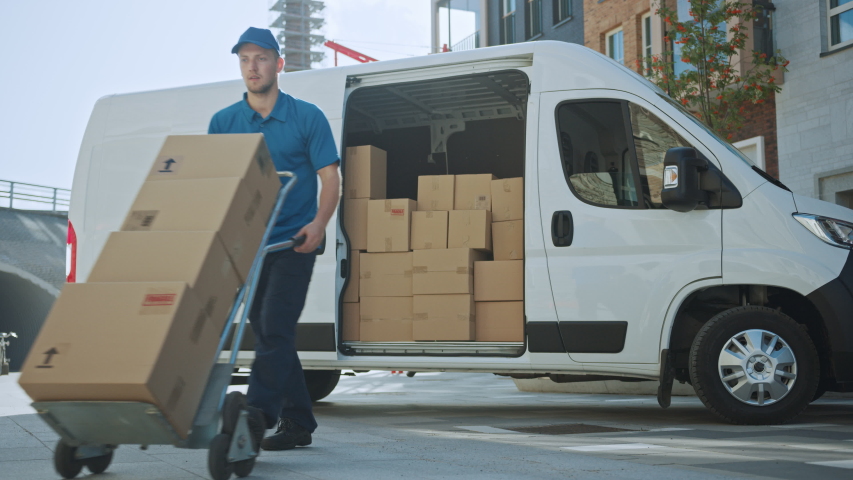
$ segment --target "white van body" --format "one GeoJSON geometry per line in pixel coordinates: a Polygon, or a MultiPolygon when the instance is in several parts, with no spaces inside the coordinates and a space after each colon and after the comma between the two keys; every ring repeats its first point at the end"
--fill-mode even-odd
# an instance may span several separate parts
{"type": "MultiPolygon", "coordinates": [[[[742,305],[769,306],[808,328],[800,333],[814,344],[819,359],[820,381],[802,364],[789,394],[768,393],[769,406],[757,398],[702,399],[718,413],[720,401],[747,409],[741,418],[732,413],[720,415],[734,422],[776,408],[759,422],[784,421],[804,408],[816,390],[853,390],[853,271],[849,248],[824,241],[791,215],[800,212],[853,223],[853,210],[792,194],[760,174],[735,151],[668,100],[659,89],[621,65],[589,49],[563,42],[533,42],[520,44],[280,75],[281,90],[319,106],[329,119],[340,152],[347,146],[347,135],[376,135],[391,131],[387,114],[364,112],[370,96],[402,91],[394,87],[469,78],[487,86],[490,97],[510,99],[506,109],[478,110],[483,117],[462,116],[461,109],[477,110],[474,92],[464,97],[459,109],[436,110],[405,93],[397,95],[423,111],[415,123],[430,129],[433,153],[453,154],[448,137],[435,132],[462,119],[473,132],[476,122],[514,117],[519,123],[517,139],[525,181],[525,342],[500,344],[449,342],[374,345],[341,342],[338,324],[349,246],[338,215],[328,224],[326,252],[318,257],[298,335],[303,367],[316,370],[387,370],[488,372],[518,376],[549,376],[556,381],[617,377],[690,381],[690,353],[699,330],[714,316],[742,305]],[[686,212],[660,208],[605,208],[577,195],[561,160],[560,115],[598,101],[657,119],[700,154],[735,187],[742,203],[734,208],[700,208],[686,212]],[[551,235],[553,215],[570,211],[574,234],[569,247],[556,247],[551,235]],[[513,94],[492,75],[497,71],[511,79],[526,78],[528,92],[513,94]],[[347,113],[357,97],[360,113],[347,113]],[[795,388],[810,388],[793,401],[795,388]],[[371,121],[374,131],[357,130],[371,121]],[[521,106],[511,102],[526,97],[521,106]]],[[[205,133],[213,113],[241,99],[245,88],[240,80],[198,86],[105,97],[97,102],[85,133],[75,173],[69,218],[76,234],[76,281],[84,282],[109,233],[118,229],[166,135],[205,133]]],[[[241,351],[240,363],[250,367],[253,352],[241,351]]],[[[603,134],[598,124],[585,137],[603,134]]]]}

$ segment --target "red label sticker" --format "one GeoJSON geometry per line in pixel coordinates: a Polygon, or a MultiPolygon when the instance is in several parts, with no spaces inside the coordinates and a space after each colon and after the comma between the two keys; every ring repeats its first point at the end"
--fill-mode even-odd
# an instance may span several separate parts
{"type": "Polygon", "coordinates": [[[154,306],[167,306],[174,305],[177,294],[147,294],[144,298],[142,305],[143,307],[154,306]]]}
{"type": "Polygon", "coordinates": [[[391,209],[391,212],[390,212],[392,216],[403,216],[405,213],[405,209],[391,209]]]}

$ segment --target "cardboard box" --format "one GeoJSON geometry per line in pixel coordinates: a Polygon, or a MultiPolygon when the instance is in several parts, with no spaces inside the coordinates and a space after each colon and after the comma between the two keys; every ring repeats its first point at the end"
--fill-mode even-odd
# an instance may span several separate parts
{"type": "Polygon", "coordinates": [[[341,322],[342,337],[342,341],[360,341],[360,303],[343,303],[341,322]]]}
{"type": "Polygon", "coordinates": [[[280,188],[281,184],[264,140],[263,133],[247,134],[177,135],[172,135],[167,137],[145,181],[179,180],[235,177],[244,179],[250,186],[265,185],[262,190],[280,188]]]}
{"type": "Polygon", "coordinates": [[[346,303],[359,303],[360,281],[360,252],[356,251],[351,251],[348,260],[348,276],[349,278],[348,283],[343,295],[343,301],[346,303]]]}
{"type": "Polygon", "coordinates": [[[456,210],[449,213],[448,242],[448,248],[470,248],[487,251],[491,251],[492,247],[491,223],[492,224],[491,212],[483,210],[456,210]]]}
{"type": "Polygon", "coordinates": [[[452,341],[470,341],[475,339],[475,307],[472,295],[415,295],[413,302],[414,317],[413,328],[413,340],[452,341]]]}
{"type": "Polygon", "coordinates": [[[251,185],[237,177],[188,180],[144,182],[122,226],[121,231],[216,231],[229,254],[242,281],[246,280],[259,247],[279,189],[257,184],[251,185]]]}
{"type": "Polygon", "coordinates": [[[344,201],[344,226],[350,242],[350,248],[353,250],[367,250],[368,228],[368,218],[367,211],[369,199],[349,199],[344,201]]]}
{"type": "Polygon", "coordinates": [[[360,341],[396,342],[401,341],[413,341],[412,330],[413,310],[412,297],[369,297],[362,299],[360,314],[360,341]]]}
{"type": "Polygon", "coordinates": [[[507,261],[493,261],[475,262],[474,271],[474,289],[475,301],[479,302],[494,301],[524,301],[524,260],[509,260],[507,261]]]}
{"type": "Polygon", "coordinates": [[[413,250],[426,249],[443,249],[447,248],[448,234],[448,212],[444,211],[417,211],[412,213],[411,242],[411,247],[413,250]]]}
{"type": "Polygon", "coordinates": [[[344,198],[349,199],[365,198],[370,199],[386,199],[387,156],[385,151],[373,146],[367,146],[347,147],[344,168],[344,198]]]}
{"type": "Polygon", "coordinates": [[[418,190],[417,209],[420,211],[449,211],[454,209],[455,181],[455,175],[439,175],[435,176],[418,176],[418,190]]]}
{"type": "Polygon", "coordinates": [[[128,401],[152,403],[157,405],[180,436],[185,439],[191,426],[207,381],[222,329],[210,322],[203,305],[183,282],[97,283],[66,284],[46,320],[23,366],[19,384],[34,401],[128,401]]]}
{"type": "Polygon", "coordinates": [[[364,297],[406,297],[412,295],[412,252],[386,253],[376,254],[364,253],[360,254],[360,275],[359,286],[360,296],[363,302],[364,297]]]}
{"type": "Polygon", "coordinates": [[[476,341],[481,342],[524,342],[524,317],[523,302],[476,302],[476,341]]]}
{"type": "Polygon", "coordinates": [[[410,250],[410,239],[411,213],[416,210],[416,201],[409,199],[391,199],[387,200],[368,200],[368,229],[367,252],[406,252],[410,250]]]}
{"type": "Polygon", "coordinates": [[[214,325],[221,333],[231,309],[238,289],[241,283],[225,250],[216,233],[203,231],[181,232],[115,232],[110,235],[88,278],[88,282],[170,282],[179,281],[188,283],[194,294],[203,304],[214,325]]]}
{"type": "Polygon", "coordinates": [[[456,294],[473,294],[473,278],[474,262],[485,260],[485,253],[465,248],[435,250],[418,250],[413,252],[412,283],[412,292],[416,295],[456,294]]]}
{"type": "Polygon", "coordinates": [[[491,181],[495,179],[494,175],[488,174],[478,174],[476,175],[456,175],[455,182],[455,187],[454,210],[491,210],[491,181]]]}
{"type": "Polygon", "coordinates": [[[499,222],[524,219],[524,181],[522,177],[516,178],[493,180],[491,183],[492,205],[492,218],[494,222],[499,222]]]}
{"type": "Polygon", "coordinates": [[[514,221],[498,222],[492,224],[492,232],[494,260],[519,260],[524,258],[524,224],[523,220],[516,220],[514,221]]]}

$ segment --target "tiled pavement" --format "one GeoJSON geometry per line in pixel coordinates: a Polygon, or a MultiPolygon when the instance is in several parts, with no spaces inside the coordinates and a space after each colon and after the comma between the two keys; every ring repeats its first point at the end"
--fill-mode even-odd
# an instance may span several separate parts
{"type": "MultiPolygon", "coordinates": [[[[343,378],[335,392],[315,407],[320,427],[315,433],[313,445],[290,452],[263,452],[250,478],[327,479],[440,478],[502,479],[531,478],[691,479],[720,478],[853,479],[853,397],[834,396],[817,401],[792,425],[769,427],[734,426],[720,423],[693,397],[675,397],[671,408],[662,411],[653,397],[532,393],[518,392],[510,379],[483,374],[421,373],[412,378],[380,371],[343,378]],[[622,429],[601,433],[564,433],[595,430],[599,427],[622,429]]],[[[0,417],[0,479],[55,479],[50,452],[58,437],[34,414],[0,417]]],[[[99,477],[109,480],[207,478],[206,451],[181,450],[170,446],[152,446],[146,451],[122,445],[108,471],[99,477]]],[[[0,404],[15,396],[13,384],[0,381],[0,404]]],[[[15,412],[20,405],[0,405],[0,411],[15,412]]]]}

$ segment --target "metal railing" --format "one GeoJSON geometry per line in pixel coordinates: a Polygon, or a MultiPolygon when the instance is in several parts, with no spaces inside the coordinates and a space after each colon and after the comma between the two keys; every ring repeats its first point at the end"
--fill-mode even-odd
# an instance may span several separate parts
{"type": "Polygon", "coordinates": [[[452,46],[450,50],[455,52],[460,51],[464,51],[479,48],[480,44],[479,39],[479,31],[477,31],[452,46]]]}
{"type": "Polygon", "coordinates": [[[67,189],[10,181],[0,180],[0,207],[7,207],[13,209],[40,210],[49,210],[55,212],[69,210],[71,190],[67,189]]]}

